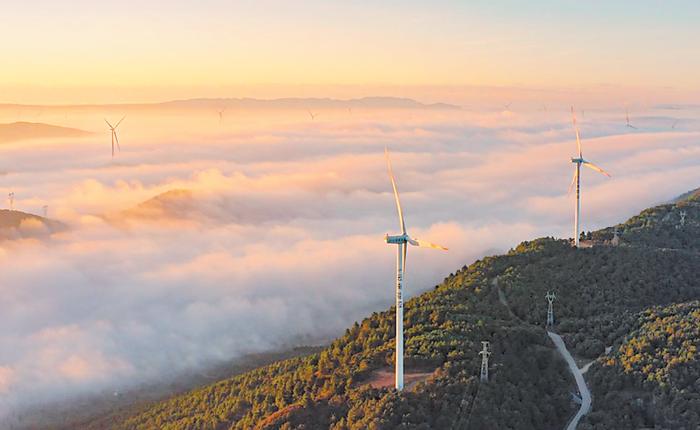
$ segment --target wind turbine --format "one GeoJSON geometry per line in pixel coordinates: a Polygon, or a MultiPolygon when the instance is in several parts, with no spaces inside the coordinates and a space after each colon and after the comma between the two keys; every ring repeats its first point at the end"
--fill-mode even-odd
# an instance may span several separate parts
{"type": "Polygon", "coordinates": [[[15,194],[14,192],[10,192],[9,194],[8,192],[8,199],[10,211],[13,211],[14,209],[14,200],[15,194]]]}
{"type": "Polygon", "coordinates": [[[628,108],[626,108],[626,126],[629,128],[636,129],[638,128],[630,124],[629,113],[628,108]]]}
{"type": "Polygon", "coordinates": [[[312,120],[314,120],[317,115],[318,114],[314,114],[311,110],[307,109],[307,111],[312,120]]]}
{"type": "Polygon", "coordinates": [[[582,151],[579,131],[573,106],[571,108],[573,126],[575,131],[578,154],[578,158],[571,158],[572,163],[576,164],[573,178],[569,188],[569,194],[575,185],[576,189],[576,202],[574,226],[574,243],[577,248],[579,245],[579,235],[580,213],[580,167],[583,165],[591,169],[610,177],[611,175],[601,168],[582,158],[582,151]]]}
{"type": "Polygon", "coordinates": [[[222,110],[217,111],[219,118],[219,123],[221,124],[223,120],[223,114],[225,110],[225,108],[221,109],[222,110]]]}
{"type": "Polygon", "coordinates": [[[117,147],[120,152],[120,148],[117,135],[116,132],[117,127],[118,127],[125,117],[123,117],[115,124],[117,125],[113,126],[105,119],[104,119],[111,131],[111,137],[112,141],[111,144],[111,148],[112,158],[114,157],[115,143],[116,142],[117,147]]]}
{"type": "Polygon", "coordinates": [[[407,245],[410,244],[414,246],[424,247],[443,250],[447,251],[447,248],[424,241],[418,239],[412,238],[407,234],[398,192],[389,157],[388,151],[385,147],[385,156],[395,199],[401,230],[401,234],[392,236],[385,234],[385,243],[398,245],[397,250],[396,294],[396,333],[395,340],[396,344],[395,369],[395,388],[399,391],[403,390],[404,383],[403,348],[404,344],[403,329],[403,289],[406,260],[407,245]]]}

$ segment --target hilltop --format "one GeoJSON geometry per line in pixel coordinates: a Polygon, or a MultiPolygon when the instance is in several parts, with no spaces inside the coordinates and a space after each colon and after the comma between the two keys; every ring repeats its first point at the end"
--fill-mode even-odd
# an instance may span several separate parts
{"type": "Polygon", "coordinates": [[[434,289],[407,301],[405,313],[407,374],[421,375],[412,387],[400,393],[372,382],[392,369],[394,342],[394,310],[375,313],[347,329],[346,333],[319,352],[271,364],[157,403],[146,403],[109,426],[96,422],[84,428],[153,429],[484,429],[563,429],[578,407],[572,399],[576,384],[545,332],[546,291],[556,291],[555,328],[581,365],[588,364],[586,378],[593,395],[593,411],[580,422],[578,429],[697,428],[700,424],[700,363],[698,359],[700,308],[700,283],[696,272],[700,264],[700,202],[693,196],[646,210],[621,224],[586,234],[593,246],[574,250],[566,239],[542,238],[522,243],[506,254],[484,258],[449,275],[434,289]],[[492,342],[491,379],[487,384],[478,382],[481,340],[492,342]]]}
{"type": "Polygon", "coordinates": [[[192,216],[196,211],[196,202],[194,199],[192,191],[187,189],[174,189],[159,194],[144,201],[132,208],[122,211],[117,214],[109,215],[108,219],[117,221],[123,219],[136,219],[159,220],[165,218],[170,218],[185,219],[192,216]]]}
{"type": "Polygon", "coordinates": [[[83,130],[72,128],[53,125],[43,123],[23,122],[15,122],[7,124],[0,124],[0,144],[14,141],[34,139],[57,138],[83,137],[92,134],[83,130]]]}
{"type": "Polygon", "coordinates": [[[0,209],[0,240],[8,239],[27,238],[37,238],[46,237],[53,233],[59,232],[64,230],[68,227],[63,223],[36,215],[15,210],[0,209]]]}

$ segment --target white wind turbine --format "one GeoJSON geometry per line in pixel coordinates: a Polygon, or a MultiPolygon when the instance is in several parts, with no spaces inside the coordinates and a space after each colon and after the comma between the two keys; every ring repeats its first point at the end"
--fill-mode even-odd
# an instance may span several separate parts
{"type": "Polygon", "coordinates": [[[396,345],[395,386],[398,391],[402,390],[404,385],[403,346],[404,346],[403,327],[403,290],[407,245],[410,244],[414,246],[425,247],[443,250],[447,251],[447,248],[417,239],[412,238],[407,234],[398,192],[389,157],[388,151],[385,147],[385,154],[389,176],[391,181],[399,219],[401,231],[400,235],[391,236],[387,234],[385,236],[386,243],[398,245],[397,250],[396,294],[396,335],[395,339],[396,345]]]}
{"type": "Polygon", "coordinates": [[[630,122],[629,114],[629,110],[626,106],[626,127],[634,129],[637,129],[637,127],[632,125],[630,122]]]}
{"type": "Polygon", "coordinates": [[[573,126],[575,131],[578,154],[578,158],[571,158],[572,163],[576,164],[576,167],[572,181],[569,188],[569,194],[575,185],[576,189],[576,202],[574,226],[574,243],[577,248],[579,245],[580,206],[580,167],[583,165],[591,169],[610,177],[611,175],[601,168],[582,158],[582,151],[580,139],[580,135],[573,106],[571,108],[573,126]]]}
{"type": "Polygon", "coordinates": [[[223,121],[223,115],[226,109],[225,108],[221,108],[223,109],[217,111],[219,118],[219,123],[221,124],[223,121]]]}
{"type": "Polygon", "coordinates": [[[117,147],[120,152],[120,148],[117,135],[116,132],[117,127],[118,127],[125,117],[123,117],[115,124],[117,125],[113,126],[105,119],[104,119],[111,131],[111,148],[112,158],[114,157],[115,143],[116,142],[117,147]]]}

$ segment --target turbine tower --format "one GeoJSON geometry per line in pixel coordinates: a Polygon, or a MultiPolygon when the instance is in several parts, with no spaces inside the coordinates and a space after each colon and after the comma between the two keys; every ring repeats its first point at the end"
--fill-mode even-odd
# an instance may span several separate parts
{"type": "Polygon", "coordinates": [[[116,131],[117,127],[118,127],[125,117],[122,117],[116,124],[115,126],[112,126],[107,119],[104,119],[111,131],[111,150],[112,158],[114,157],[115,149],[115,143],[116,141],[117,148],[120,152],[120,148],[116,131]]]}
{"type": "Polygon", "coordinates": [[[482,357],[481,371],[480,376],[480,382],[488,382],[488,360],[491,353],[489,350],[489,341],[482,341],[482,349],[479,353],[482,357]]]}
{"type": "Polygon", "coordinates": [[[8,195],[9,208],[11,212],[12,211],[14,210],[14,198],[15,194],[14,192],[10,192],[8,195]]]}
{"type": "Polygon", "coordinates": [[[619,246],[620,240],[619,231],[617,226],[615,226],[614,231],[614,235],[612,241],[611,239],[611,244],[614,246],[619,246]]]}
{"type": "Polygon", "coordinates": [[[404,385],[403,376],[404,372],[403,357],[404,342],[403,331],[403,291],[407,246],[409,244],[416,246],[436,249],[447,250],[447,248],[424,241],[418,239],[412,238],[407,234],[398,192],[389,157],[388,151],[385,147],[385,154],[389,175],[391,182],[398,214],[401,231],[400,235],[385,235],[385,242],[389,244],[397,244],[397,250],[396,293],[396,345],[395,386],[398,391],[402,390],[404,385]]]}
{"type": "Polygon", "coordinates": [[[576,191],[576,201],[574,225],[574,246],[579,247],[580,208],[580,180],[581,164],[591,169],[610,177],[611,175],[601,168],[582,158],[582,151],[579,131],[573,106],[571,108],[573,126],[575,131],[578,154],[577,158],[571,158],[571,162],[576,165],[572,181],[568,191],[570,192],[575,185],[576,191]]]}
{"type": "Polygon", "coordinates": [[[553,326],[554,324],[553,307],[553,303],[556,298],[556,295],[552,292],[548,291],[545,296],[548,302],[547,323],[545,324],[549,327],[553,326]]]}

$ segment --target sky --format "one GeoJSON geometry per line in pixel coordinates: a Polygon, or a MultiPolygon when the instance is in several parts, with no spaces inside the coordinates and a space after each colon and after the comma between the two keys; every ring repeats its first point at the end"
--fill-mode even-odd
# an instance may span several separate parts
{"type": "Polygon", "coordinates": [[[79,103],[130,101],[151,101],[200,96],[260,96],[347,93],[355,96],[384,91],[389,93],[416,87],[416,94],[429,85],[459,89],[466,86],[530,87],[543,89],[586,88],[600,85],[700,91],[700,62],[694,42],[700,38],[700,5],[693,1],[595,1],[583,2],[544,0],[522,1],[361,1],[346,2],[313,0],[296,2],[265,0],[248,1],[208,0],[201,1],[129,0],[114,2],[36,0],[32,2],[13,2],[3,7],[4,24],[0,30],[4,59],[0,61],[0,102],[28,103],[79,103]]]}

